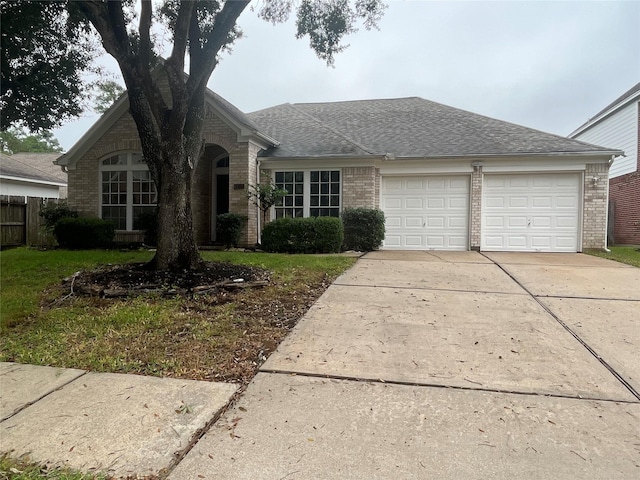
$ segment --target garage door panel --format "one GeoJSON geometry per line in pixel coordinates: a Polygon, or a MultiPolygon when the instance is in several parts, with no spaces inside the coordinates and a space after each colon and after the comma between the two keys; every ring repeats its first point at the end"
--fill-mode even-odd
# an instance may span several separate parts
{"type": "Polygon", "coordinates": [[[580,174],[561,174],[485,175],[483,183],[482,234],[481,248],[485,250],[554,251],[577,251],[580,203],[580,174]]]}
{"type": "Polygon", "coordinates": [[[441,210],[445,208],[445,204],[446,200],[444,198],[438,197],[433,198],[429,197],[427,200],[427,208],[432,209],[439,209],[441,210]]]}
{"type": "Polygon", "coordinates": [[[576,198],[572,196],[559,196],[557,197],[556,206],[558,208],[566,208],[573,209],[577,208],[577,198],[576,198]]]}
{"type": "Polygon", "coordinates": [[[423,199],[421,198],[407,198],[404,204],[404,208],[407,209],[415,209],[422,210],[424,207],[423,199]]]}
{"type": "Polygon", "coordinates": [[[532,205],[535,208],[552,208],[553,206],[553,202],[551,197],[549,196],[537,196],[533,198],[532,205]]]}
{"type": "Polygon", "coordinates": [[[468,250],[469,200],[469,176],[460,175],[456,176],[389,177],[382,177],[381,203],[386,219],[386,232],[384,248],[429,249],[447,249],[468,250]]]}
{"type": "Polygon", "coordinates": [[[405,219],[404,226],[408,228],[422,228],[423,224],[423,222],[422,217],[405,217],[405,219]]]}

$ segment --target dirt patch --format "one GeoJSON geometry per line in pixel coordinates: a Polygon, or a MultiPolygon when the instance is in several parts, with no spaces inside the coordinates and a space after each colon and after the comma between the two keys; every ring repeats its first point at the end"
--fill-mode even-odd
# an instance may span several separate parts
{"type": "Polygon", "coordinates": [[[63,280],[63,285],[68,287],[73,294],[109,297],[118,297],[137,296],[147,294],[154,294],[163,296],[193,294],[224,288],[229,289],[250,286],[263,286],[269,283],[271,272],[255,267],[215,262],[207,262],[201,270],[152,270],[145,263],[107,266],[93,271],[81,271],[63,280]]]}

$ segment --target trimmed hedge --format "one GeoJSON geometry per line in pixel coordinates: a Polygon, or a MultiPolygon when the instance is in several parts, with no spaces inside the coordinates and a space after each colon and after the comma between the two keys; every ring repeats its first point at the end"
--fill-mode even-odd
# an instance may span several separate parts
{"type": "Polygon", "coordinates": [[[247,217],[245,216],[232,213],[224,213],[216,216],[216,235],[217,241],[229,248],[238,246],[247,217]]]}
{"type": "Polygon", "coordinates": [[[344,225],[344,250],[368,251],[377,250],[382,244],[385,234],[385,219],[384,214],[381,210],[362,208],[354,208],[350,209],[345,209],[342,213],[342,221],[344,225]]]}
{"type": "Polygon", "coordinates": [[[106,248],[112,245],[115,235],[115,228],[114,223],[97,218],[79,218],[67,217],[59,220],[54,226],[53,233],[59,245],[64,248],[73,249],[89,249],[106,248]]]}
{"type": "Polygon", "coordinates": [[[262,246],[265,251],[279,253],[335,253],[340,252],[344,237],[342,221],[335,217],[309,217],[307,218],[283,218],[272,221],[265,226],[262,233],[262,246]]]}

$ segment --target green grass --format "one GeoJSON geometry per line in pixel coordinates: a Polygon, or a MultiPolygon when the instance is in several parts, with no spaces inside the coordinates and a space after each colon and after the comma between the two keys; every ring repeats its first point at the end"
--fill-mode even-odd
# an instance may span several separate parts
{"type": "Polygon", "coordinates": [[[600,257],[631,265],[638,267],[640,267],[640,248],[632,246],[609,246],[610,252],[598,251],[590,251],[584,252],[591,255],[600,257]]]}
{"type": "Polygon", "coordinates": [[[100,264],[148,261],[152,252],[82,251],[71,252],[62,250],[42,251],[20,248],[0,252],[0,312],[1,316],[0,361],[79,368],[94,371],[128,373],[200,379],[245,381],[251,378],[258,352],[271,352],[287,332],[290,325],[302,315],[327,284],[354,263],[355,259],[342,256],[291,255],[232,252],[203,252],[205,260],[257,266],[272,271],[273,284],[262,288],[195,298],[173,298],[141,297],[124,300],[110,300],[86,297],[71,297],[59,303],[61,279],[79,270],[92,269],[100,264]]]}
{"type": "Polygon", "coordinates": [[[2,455],[0,458],[0,480],[40,480],[44,479],[53,480],[107,480],[106,476],[98,474],[84,474],[73,470],[61,468],[49,468],[36,464],[18,460],[2,455]]]}
{"type": "Polygon", "coordinates": [[[4,331],[5,327],[13,322],[19,321],[37,311],[41,292],[46,287],[60,283],[61,280],[77,271],[95,267],[100,264],[113,264],[129,262],[143,262],[152,259],[152,253],[147,251],[131,251],[127,252],[111,251],[78,251],[58,250],[42,251],[25,248],[17,248],[0,252],[0,332],[4,331]]]}

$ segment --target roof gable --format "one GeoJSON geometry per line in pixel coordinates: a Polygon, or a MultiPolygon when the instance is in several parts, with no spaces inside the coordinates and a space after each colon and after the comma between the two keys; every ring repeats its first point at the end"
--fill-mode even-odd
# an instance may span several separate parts
{"type": "MultiPolygon", "coordinates": [[[[118,99],[71,148],[68,152],[58,158],[56,164],[73,168],[76,162],[122,118],[129,110],[128,94],[126,90],[118,99]]],[[[242,112],[222,97],[207,89],[205,95],[205,101],[208,107],[212,109],[213,113],[237,133],[238,141],[246,141],[251,138],[255,139],[266,147],[270,145],[278,145],[276,140],[259,131],[253,122],[242,112]]]]}
{"type": "Polygon", "coordinates": [[[569,135],[571,139],[582,133],[601,121],[620,110],[636,99],[640,99],[640,81],[638,83],[604,108],[588,120],[569,135]]]}
{"type": "Polygon", "coordinates": [[[369,155],[424,158],[429,157],[503,155],[570,154],[612,154],[616,151],[491,118],[416,97],[408,98],[321,103],[284,104],[249,114],[249,118],[262,130],[281,140],[281,145],[264,152],[263,156],[280,158],[314,156],[369,155]]]}

